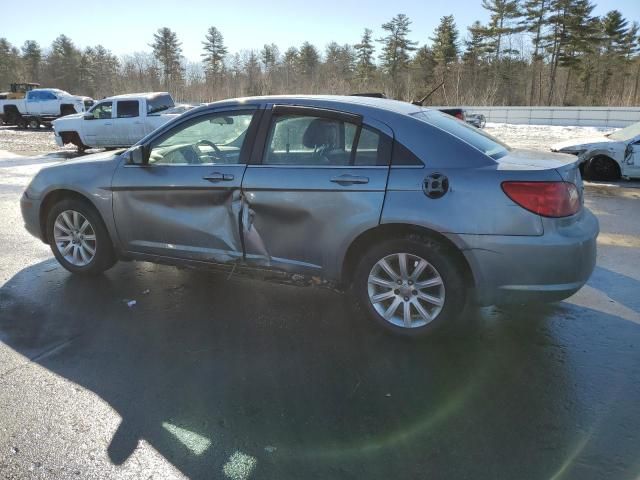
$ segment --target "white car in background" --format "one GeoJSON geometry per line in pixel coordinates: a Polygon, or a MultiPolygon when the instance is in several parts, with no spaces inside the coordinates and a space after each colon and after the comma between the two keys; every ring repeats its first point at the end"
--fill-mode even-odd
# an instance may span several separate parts
{"type": "Polygon", "coordinates": [[[640,178],[640,121],[614,132],[578,143],[574,141],[566,141],[552,146],[551,151],[577,155],[580,160],[580,166],[586,178],[597,180],[615,180],[621,177],[640,178]]]}
{"type": "Polygon", "coordinates": [[[53,122],[56,143],[60,146],[67,144],[74,144],[81,151],[87,148],[101,147],[112,148],[132,146],[149,133],[192,107],[184,105],[176,106],[170,94],[166,92],[152,92],[150,93],[126,94],[105,98],[99,101],[86,113],[71,115],[58,119],[53,122]]]}

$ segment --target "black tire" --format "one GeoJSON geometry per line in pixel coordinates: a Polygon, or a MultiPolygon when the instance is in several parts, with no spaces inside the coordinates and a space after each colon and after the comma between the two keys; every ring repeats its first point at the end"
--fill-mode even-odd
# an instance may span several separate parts
{"type": "Polygon", "coordinates": [[[619,166],[613,159],[603,155],[599,155],[589,160],[585,168],[585,174],[587,178],[594,180],[611,181],[620,179],[621,174],[619,166]]]}
{"type": "MultiPolygon", "coordinates": [[[[463,269],[459,262],[449,249],[440,243],[429,238],[413,235],[405,238],[386,240],[369,248],[360,259],[354,271],[350,291],[352,298],[357,309],[386,330],[394,334],[412,337],[428,335],[434,332],[454,332],[459,325],[460,314],[466,303],[466,293],[463,269]],[[430,321],[424,325],[409,328],[397,325],[385,319],[374,307],[369,298],[369,287],[368,282],[369,276],[377,262],[386,257],[400,253],[406,253],[426,260],[440,276],[444,287],[444,303],[439,313],[430,321]]],[[[414,307],[408,307],[413,316],[418,312],[414,307]]]]}
{"type": "Polygon", "coordinates": [[[112,267],[116,262],[116,257],[110,237],[101,217],[94,207],[87,201],[75,198],[69,198],[61,200],[52,206],[47,215],[46,229],[47,237],[49,244],[54,255],[60,264],[69,271],[76,274],[91,275],[97,275],[112,267]],[[95,247],[95,254],[89,263],[83,266],[78,266],[67,261],[57,247],[54,237],[54,225],[56,220],[61,213],[69,210],[78,212],[89,221],[91,227],[95,233],[96,240],[95,247]]]}
{"type": "Polygon", "coordinates": [[[31,121],[30,119],[28,126],[33,129],[39,129],[40,127],[40,123],[38,120],[34,119],[32,119],[31,121]]]}

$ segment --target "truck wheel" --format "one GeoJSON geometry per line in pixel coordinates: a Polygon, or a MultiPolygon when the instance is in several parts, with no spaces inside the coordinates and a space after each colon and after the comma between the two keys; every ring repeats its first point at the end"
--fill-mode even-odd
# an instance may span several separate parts
{"type": "Polygon", "coordinates": [[[47,237],[54,256],[64,268],[73,273],[91,275],[99,274],[113,266],[116,262],[116,258],[108,232],[99,214],[94,207],[87,202],[74,198],[68,198],[60,201],[51,208],[47,216],[47,237]]]}
{"type": "Polygon", "coordinates": [[[26,120],[19,118],[16,122],[17,127],[20,129],[26,129],[28,125],[26,120]]]}
{"type": "Polygon", "coordinates": [[[40,127],[40,122],[36,119],[32,119],[31,121],[30,119],[28,126],[33,129],[39,129],[40,127]]]}
{"type": "Polygon", "coordinates": [[[406,238],[390,239],[371,247],[360,260],[355,270],[351,287],[351,294],[358,308],[378,324],[390,332],[411,337],[426,335],[447,325],[451,326],[456,323],[466,300],[465,285],[461,268],[450,253],[439,243],[426,238],[411,236],[406,238]]]}

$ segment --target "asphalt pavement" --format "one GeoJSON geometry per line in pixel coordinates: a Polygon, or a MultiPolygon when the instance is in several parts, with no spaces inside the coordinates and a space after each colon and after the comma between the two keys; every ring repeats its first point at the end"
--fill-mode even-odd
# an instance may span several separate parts
{"type": "Polygon", "coordinates": [[[76,278],[60,267],[43,244],[23,231],[18,199],[32,175],[52,158],[0,160],[0,279],[0,478],[181,478],[280,479],[639,479],[640,463],[640,190],[625,184],[587,186],[586,201],[602,222],[597,266],[589,285],[565,302],[527,307],[466,309],[471,328],[457,336],[411,341],[389,336],[350,310],[345,296],[327,289],[265,283],[239,276],[139,263],[121,263],[99,278],[76,278]]]}

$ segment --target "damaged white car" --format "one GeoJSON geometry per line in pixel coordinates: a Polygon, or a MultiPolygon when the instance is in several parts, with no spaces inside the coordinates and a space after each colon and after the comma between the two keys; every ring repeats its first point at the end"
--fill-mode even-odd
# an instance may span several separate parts
{"type": "Polygon", "coordinates": [[[580,160],[580,168],[585,178],[597,180],[616,180],[622,177],[633,178],[640,178],[640,122],[629,125],[623,129],[580,143],[573,141],[562,142],[553,146],[552,151],[577,155],[580,160]]]}

